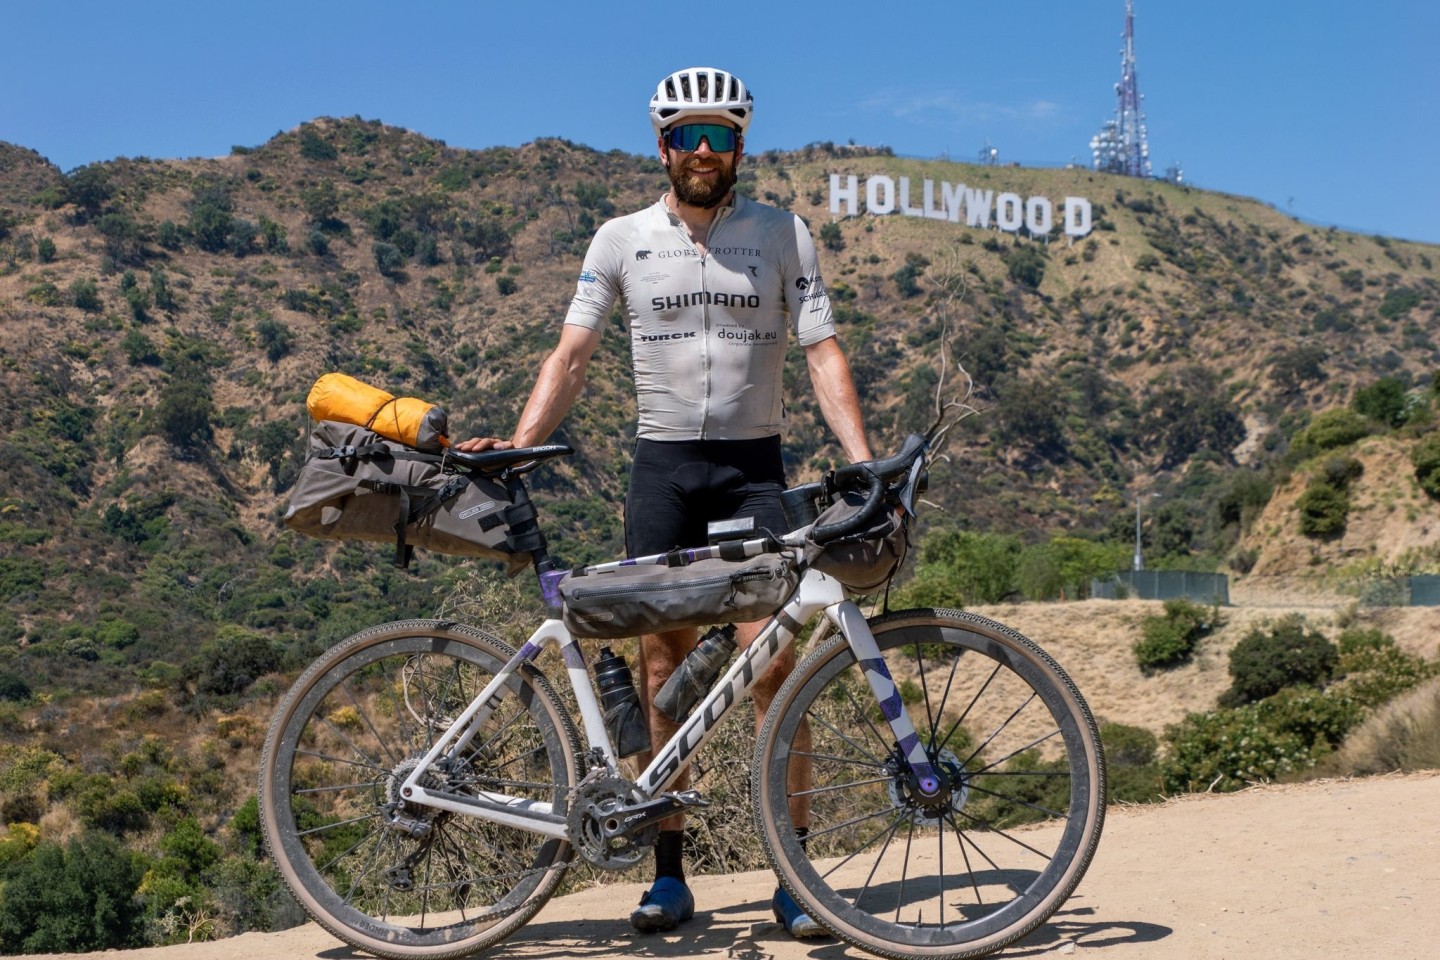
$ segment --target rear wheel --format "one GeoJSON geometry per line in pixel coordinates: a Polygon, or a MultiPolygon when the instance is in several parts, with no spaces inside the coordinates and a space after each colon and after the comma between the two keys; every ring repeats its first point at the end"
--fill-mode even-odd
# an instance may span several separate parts
{"type": "MultiPolygon", "coordinates": [[[[410,621],[369,628],[336,646],[304,672],[278,708],[262,753],[259,791],[264,838],[282,876],[307,912],[335,936],[365,951],[390,958],[444,958],[468,954],[500,941],[529,920],[555,890],[571,860],[570,844],[525,830],[404,802],[399,789],[437,739],[515,653],[501,641],[477,629],[449,622],[410,621]]],[[[577,779],[577,742],[573,725],[540,673],[527,665],[504,687],[489,717],[455,769],[425,771],[421,783],[465,796],[489,791],[548,805],[563,818],[577,779]]]]}
{"type": "Polygon", "coordinates": [[[847,642],[839,635],[820,645],[797,667],[769,708],[753,765],[756,823],[780,881],[816,920],[852,945],[894,958],[965,958],[992,953],[1037,928],[1066,900],[1082,877],[1098,844],[1104,817],[1105,767],[1096,725],[1083,699],[1060,667],[1030,640],[999,624],[958,610],[911,610],[882,616],[869,624],[932,766],[944,782],[939,795],[921,793],[847,642]],[[809,832],[803,842],[795,831],[807,805],[809,832]],[[805,765],[813,769],[813,785],[800,790],[805,765]]]}

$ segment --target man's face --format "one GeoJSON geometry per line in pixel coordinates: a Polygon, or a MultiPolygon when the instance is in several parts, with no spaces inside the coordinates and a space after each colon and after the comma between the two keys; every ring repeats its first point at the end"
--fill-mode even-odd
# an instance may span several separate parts
{"type": "MultiPolygon", "coordinates": [[[[660,156],[667,169],[676,198],[683,203],[704,208],[713,207],[725,199],[736,182],[736,172],[743,145],[738,139],[734,151],[718,153],[711,149],[708,141],[702,140],[694,151],[687,152],[670,148],[662,135],[660,142],[660,156]]],[[[688,117],[685,123],[722,123],[728,126],[734,126],[723,117],[688,117]]]]}

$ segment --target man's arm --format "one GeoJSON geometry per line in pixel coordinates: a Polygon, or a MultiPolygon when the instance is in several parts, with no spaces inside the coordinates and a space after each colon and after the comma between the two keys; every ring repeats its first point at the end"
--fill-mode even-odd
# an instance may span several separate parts
{"type": "Polygon", "coordinates": [[[468,452],[540,445],[551,435],[568,412],[584,386],[588,364],[600,340],[601,331],[576,324],[564,324],[556,349],[545,359],[511,441],[494,438],[476,438],[456,444],[455,449],[468,452]]]}
{"type": "Polygon", "coordinates": [[[858,398],[849,366],[836,338],[832,336],[804,347],[811,381],[825,420],[851,462],[856,462],[873,459],[866,437],[858,398]]]}

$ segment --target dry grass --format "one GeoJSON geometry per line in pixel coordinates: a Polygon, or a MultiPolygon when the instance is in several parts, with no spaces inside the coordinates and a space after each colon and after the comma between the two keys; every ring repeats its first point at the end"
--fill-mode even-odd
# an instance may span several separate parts
{"type": "Polygon", "coordinates": [[[1440,678],[1435,678],[1386,705],[1350,735],[1341,748],[1318,767],[1317,773],[1326,776],[1355,776],[1440,769],[1440,678]]]}

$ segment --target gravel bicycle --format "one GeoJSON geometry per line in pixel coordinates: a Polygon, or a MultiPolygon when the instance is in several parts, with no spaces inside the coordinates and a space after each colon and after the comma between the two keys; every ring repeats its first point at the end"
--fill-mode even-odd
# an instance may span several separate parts
{"type": "Polygon", "coordinates": [[[630,867],[646,855],[664,818],[708,803],[697,790],[671,791],[677,776],[780,652],[818,616],[817,636],[768,709],[752,760],[754,823],[779,881],[809,915],[840,939],[877,955],[898,958],[963,958],[993,953],[1037,928],[1074,892],[1096,850],[1104,819],[1105,763],[1095,721],[1071,679],[1036,643],[995,621],[954,609],[911,609],[866,618],[823,558],[862,543],[879,518],[909,519],[918,507],[937,431],[908,439],[895,456],[835,469],[790,500],[822,513],[786,533],[730,531],[708,546],[566,571],[548,554],[522,476],[570,449],[560,445],[454,455],[456,463],[506,484],[548,614],[518,651],[482,628],[446,620],[411,620],[368,628],[333,647],[305,670],[279,704],[263,748],[258,789],[265,842],[290,890],[318,924],[352,946],[385,958],[447,958],[481,951],[514,933],[540,910],[577,858],[610,870],[630,867]],[[771,617],[634,780],[626,777],[580,644],[592,619],[576,618],[566,588],[619,575],[753,564],[765,560],[790,579],[771,617]],[[579,715],[578,723],[535,662],[544,649],[556,648],[579,715]]]}

